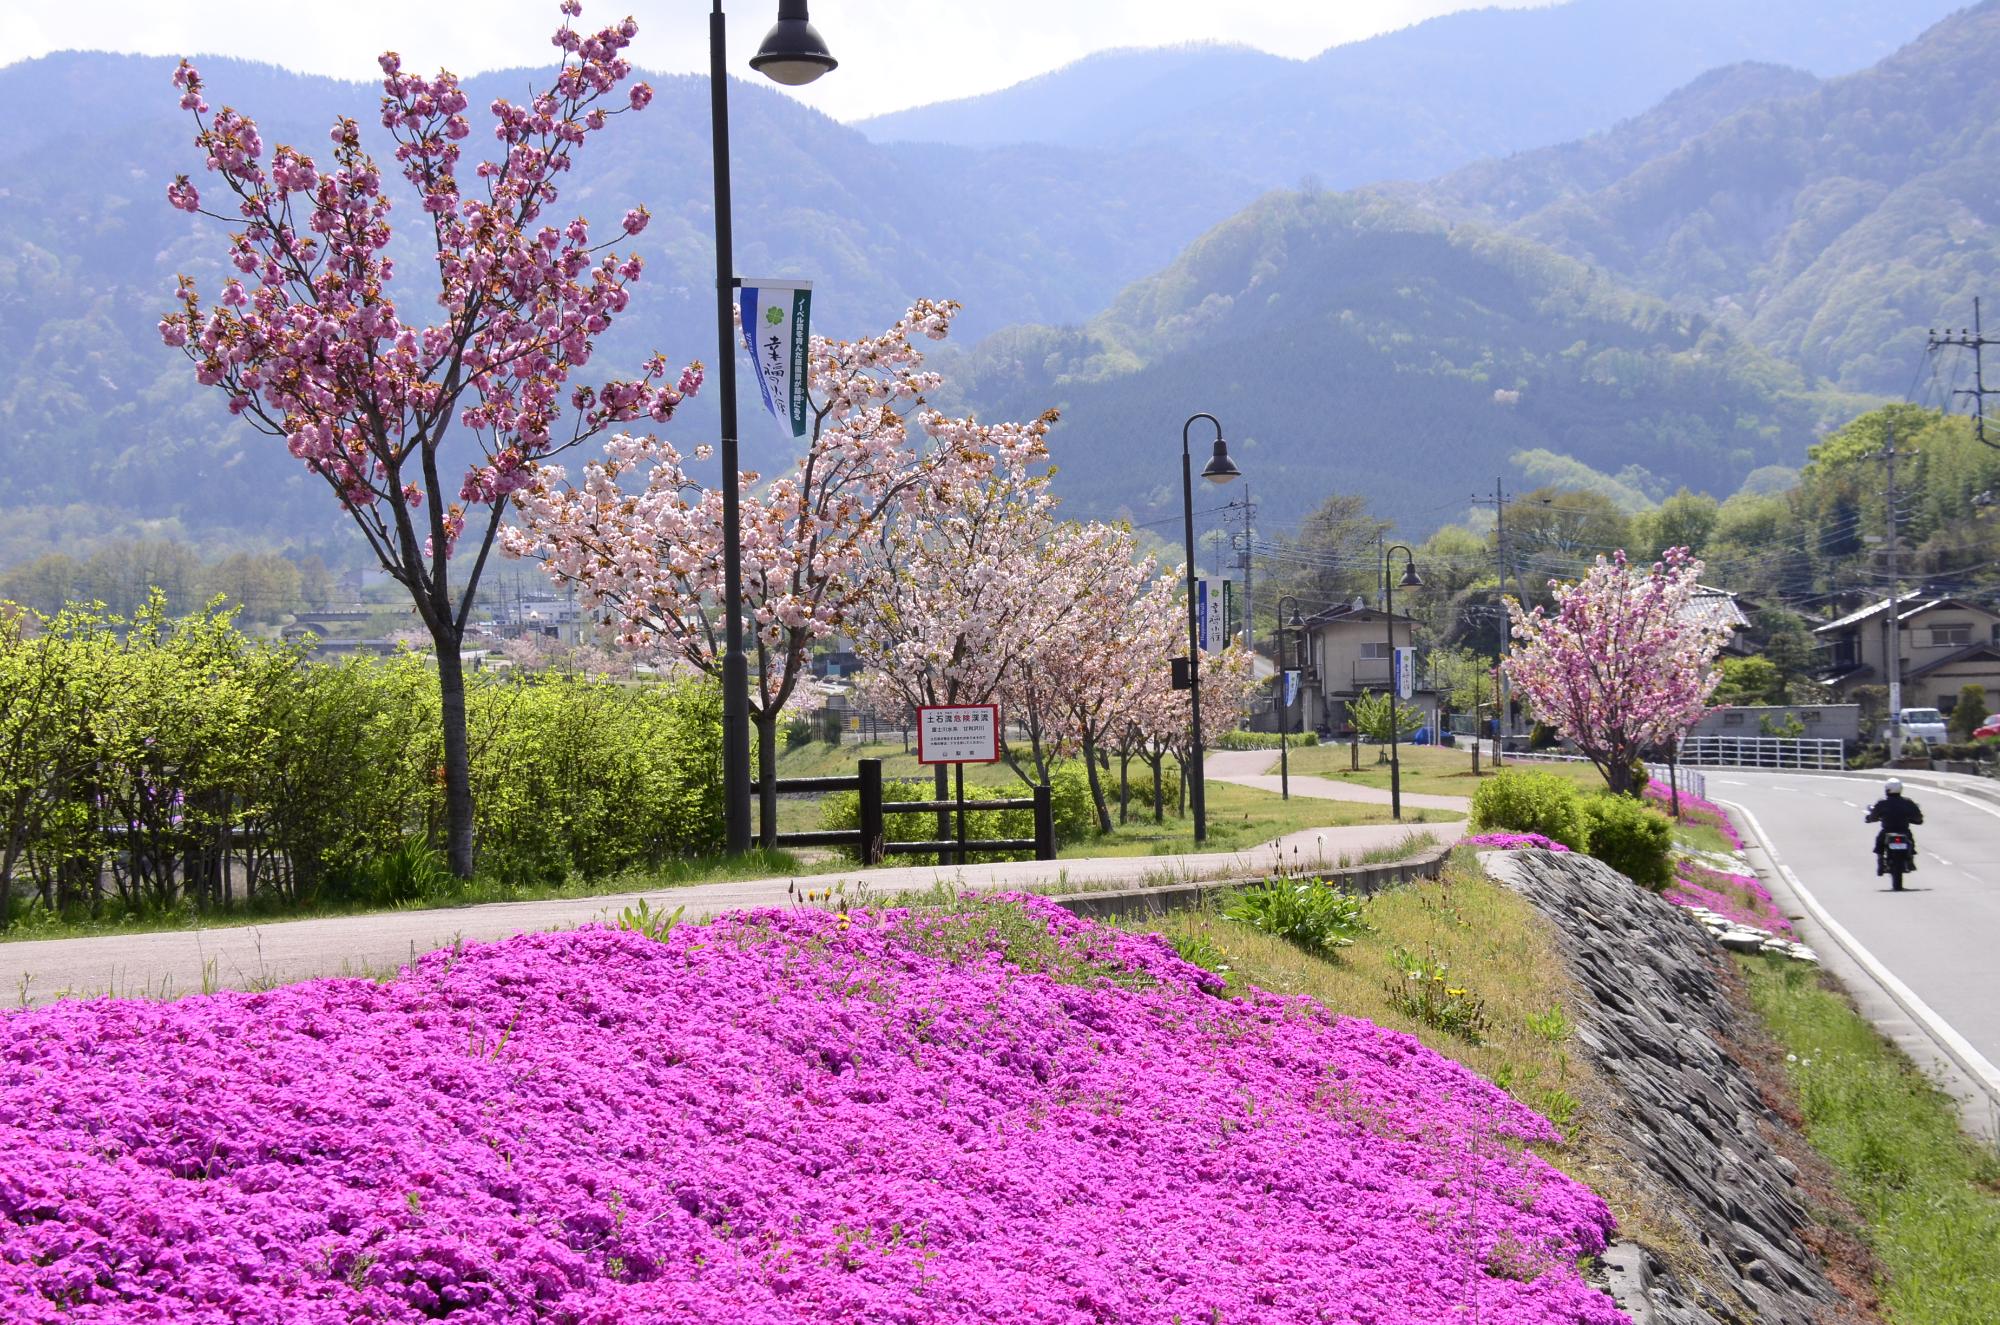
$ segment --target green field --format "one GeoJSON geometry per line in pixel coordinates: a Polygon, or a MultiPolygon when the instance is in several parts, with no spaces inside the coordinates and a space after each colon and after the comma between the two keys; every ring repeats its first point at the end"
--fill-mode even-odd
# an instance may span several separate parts
{"type": "MultiPolygon", "coordinates": [[[[1401,790],[1413,793],[1470,796],[1481,781],[1496,773],[1489,758],[1482,752],[1477,779],[1472,773],[1470,751],[1424,746],[1400,747],[1401,790]]],[[[1385,789],[1391,785],[1387,746],[1362,745],[1356,753],[1346,744],[1329,744],[1292,750],[1289,754],[1290,772],[1385,789]],[[1351,759],[1358,759],[1359,770],[1351,769],[1351,759]]],[[[1502,767],[1545,770],[1574,781],[1584,790],[1603,790],[1604,780],[1589,763],[1565,761],[1510,760],[1502,767]]],[[[1279,758],[1274,752],[1268,772],[1278,773],[1279,758]]]]}

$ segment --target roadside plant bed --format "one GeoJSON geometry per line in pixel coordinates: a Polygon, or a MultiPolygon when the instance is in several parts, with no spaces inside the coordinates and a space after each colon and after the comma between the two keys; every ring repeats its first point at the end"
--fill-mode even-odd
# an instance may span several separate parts
{"type": "Polygon", "coordinates": [[[1462,839],[1461,845],[1482,849],[1521,850],[1534,849],[1546,850],[1558,853],[1568,853],[1571,849],[1566,845],[1538,833],[1528,832],[1488,832],[1468,836],[1462,839]]]}
{"type": "Polygon", "coordinates": [[[1717,913],[1730,920],[1789,938],[1794,933],[1790,921],[1780,912],[1767,889],[1753,875],[1716,870],[1681,856],[1675,861],[1673,882],[1662,894],[1667,900],[1683,907],[1700,907],[1717,913]]]}
{"type": "Polygon", "coordinates": [[[339,980],[160,1004],[103,1000],[10,1014],[0,1021],[0,1320],[29,1322],[560,1322],[607,1325],[629,1320],[848,1321],[1362,1321],[1617,1322],[1626,1319],[1576,1271],[1612,1231],[1604,1202],[1521,1146],[1559,1139],[1548,1121],[1411,1037],[1269,993],[1221,999],[1222,979],[1181,960],[1163,939],[1094,926],[1038,898],[1014,897],[925,910],[748,912],[696,927],[653,916],[643,929],[542,934],[426,955],[388,985],[339,980]]]}

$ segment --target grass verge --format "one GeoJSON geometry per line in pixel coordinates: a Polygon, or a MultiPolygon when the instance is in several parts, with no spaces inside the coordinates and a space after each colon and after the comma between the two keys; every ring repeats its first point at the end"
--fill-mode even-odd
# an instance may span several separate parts
{"type": "Polygon", "coordinates": [[[1989,1325],[2000,1320],[2000,1158],[1963,1135],[1950,1102],[1866,1022],[1817,969],[1768,956],[1740,961],[1752,1003],[1787,1052],[1784,1065],[1812,1144],[1838,1171],[1842,1193],[1867,1220],[1863,1235],[1885,1268],[1882,1299],[1889,1320],[1907,1325],[1989,1325]]]}
{"type": "MultiPolygon", "coordinates": [[[[1603,779],[1590,764],[1561,761],[1508,761],[1498,770],[1482,755],[1478,777],[1472,774],[1469,750],[1404,746],[1399,754],[1401,791],[1408,793],[1471,796],[1478,786],[1497,772],[1516,767],[1554,772],[1586,790],[1603,790],[1603,779]]],[[[1290,772],[1386,790],[1390,785],[1390,768],[1386,760],[1387,746],[1364,745],[1358,750],[1359,770],[1350,769],[1350,747],[1343,743],[1301,748],[1289,752],[1290,772]]],[[[1276,774],[1279,765],[1274,751],[1268,773],[1276,774]]]]}
{"type": "Polygon", "coordinates": [[[1458,853],[1438,880],[1391,889],[1373,896],[1363,913],[1368,928],[1347,947],[1319,953],[1204,909],[1126,922],[1129,928],[1160,932],[1192,959],[1223,970],[1234,986],[1309,997],[1337,1014],[1359,1016],[1415,1036],[1431,1048],[1469,1066],[1554,1122],[1566,1137],[1563,1145],[1536,1147],[1551,1163],[1592,1186],[1609,1202],[1623,1229],[1672,1256],[1687,1236],[1621,1176],[1625,1163],[1612,1125],[1618,1101],[1612,1089],[1574,1048],[1572,1011],[1577,994],[1556,948],[1551,926],[1521,897],[1487,879],[1468,853],[1458,853]]]}

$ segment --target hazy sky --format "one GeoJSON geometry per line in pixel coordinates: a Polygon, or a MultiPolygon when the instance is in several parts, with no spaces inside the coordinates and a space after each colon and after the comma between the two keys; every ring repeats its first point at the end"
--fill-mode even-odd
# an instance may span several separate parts
{"type": "MultiPolygon", "coordinates": [[[[1296,57],[1448,12],[1485,5],[1532,8],[1545,0],[1035,0],[812,0],[812,17],[842,67],[802,92],[801,99],[842,120],[992,90],[1107,48],[1225,39],[1296,57]]],[[[200,0],[86,0],[76,9],[42,0],[0,0],[0,63],[76,47],[165,55],[215,52],[346,79],[370,79],[378,52],[396,48],[410,68],[448,67],[465,76],[493,68],[550,63],[556,0],[200,0]]],[[[634,61],[648,69],[689,72],[706,69],[706,0],[584,0],[585,25],[633,13],[642,25],[634,61]]],[[[738,73],[775,15],[775,0],[728,0],[732,67],[738,73]]]]}

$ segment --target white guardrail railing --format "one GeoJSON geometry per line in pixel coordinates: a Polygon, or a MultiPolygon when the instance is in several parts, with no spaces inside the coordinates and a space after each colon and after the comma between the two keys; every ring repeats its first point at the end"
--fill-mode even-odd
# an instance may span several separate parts
{"type": "Polygon", "coordinates": [[[1846,767],[1845,743],[1838,739],[1820,739],[1710,735],[1686,736],[1681,743],[1680,762],[1697,766],[1839,771],[1846,767]]]}

